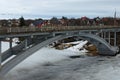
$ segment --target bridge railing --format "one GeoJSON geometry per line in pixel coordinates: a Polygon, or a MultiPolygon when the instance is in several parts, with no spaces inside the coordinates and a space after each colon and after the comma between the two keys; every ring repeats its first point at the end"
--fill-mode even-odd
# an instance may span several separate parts
{"type": "Polygon", "coordinates": [[[7,28],[9,27],[4,28],[6,27],[2,28],[1,26],[0,30],[0,34],[10,34],[15,33],[15,34],[19,33],[23,33],[36,32],[47,32],[60,31],[64,31],[77,30],[87,30],[98,29],[109,28],[107,29],[112,28],[119,28],[116,26],[44,26],[40,28],[36,27],[11,27],[7,28]]]}

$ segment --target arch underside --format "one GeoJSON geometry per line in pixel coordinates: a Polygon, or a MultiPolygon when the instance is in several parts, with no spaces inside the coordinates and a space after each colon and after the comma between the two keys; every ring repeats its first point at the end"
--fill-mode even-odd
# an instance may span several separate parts
{"type": "Polygon", "coordinates": [[[111,56],[116,54],[118,50],[118,48],[116,47],[111,46],[109,43],[102,38],[98,36],[91,34],[83,33],[78,34],[76,35],[77,34],[73,35],[65,35],[57,39],[58,40],[59,40],[70,37],[77,36],[84,40],[86,40],[91,43],[95,45],[96,46],[98,50],[100,55],[107,55],[111,56]]]}
{"type": "Polygon", "coordinates": [[[95,35],[84,33],[80,33],[76,35],[69,35],[67,34],[54,36],[50,38],[48,38],[45,40],[39,43],[28,49],[21,52],[14,58],[8,62],[4,65],[3,66],[1,69],[0,76],[3,76],[5,74],[18,64],[31,55],[37,51],[41,48],[45,46],[58,40],[62,40],[62,39],[74,36],[78,36],[85,40],[87,40],[91,43],[95,45],[96,45],[97,48],[99,52],[99,54],[104,55],[115,55],[117,52],[117,48],[115,48],[110,45],[103,39],[95,35]]]}

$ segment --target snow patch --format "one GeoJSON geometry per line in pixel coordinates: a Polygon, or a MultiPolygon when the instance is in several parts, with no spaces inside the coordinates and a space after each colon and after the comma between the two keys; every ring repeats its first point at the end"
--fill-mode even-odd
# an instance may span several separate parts
{"type": "MultiPolygon", "coordinates": [[[[83,48],[84,45],[88,43],[88,41],[80,41],[78,45],[65,49],[67,50],[75,52],[81,52],[81,50],[79,49],[83,48]]],[[[83,49],[82,53],[84,50],[86,52],[88,50],[83,49]]]]}
{"type": "MultiPolygon", "coordinates": [[[[7,48],[8,50],[10,46],[8,45],[11,43],[2,41],[1,43],[2,49],[1,47],[1,52],[3,52],[7,50],[7,48]]],[[[17,45],[17,44],[13,42],[12,45],[12,47],[16,45],[17,45]]]]}

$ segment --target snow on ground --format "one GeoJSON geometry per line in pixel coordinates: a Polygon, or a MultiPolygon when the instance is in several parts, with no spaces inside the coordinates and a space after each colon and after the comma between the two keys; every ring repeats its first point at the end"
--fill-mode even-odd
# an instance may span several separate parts
{"type": "MultiPolygon", "coordinates": [[[[2,42],[2,50],[1,48],[2,52],[3,52],[8,49],[9,49],[9,42],[2,42]]],[[[12,44],[15,45],[15,43],[12,44]]]]}
{"type": "MultiPolygon", "coordinates": [[[[79,47],[75,47],[72,49],[64,50],[58,50],[48,47],[44,47],[28,58],[14,68],[5,76],[4,80],[119,80],[120,78],[120,55],[119,55],[115,57],[103,57],[99,56],[93,57],[85,56],[80,58],[74,59],[69,58],[68,56],[77,55],[82,55],[80,54],[84,52],[75,52],[75,50],[72,50],[77,48],[79,47]]],[[[81,45],[86,42],[84,42],[82,43],[77,45],[81,46],[81,45]]]]}
{"type": "MultiPolygon", "coordinates": [[[[83,48],[84,45],[88,43],[88,41],[81,41],[83,42],[79,42],[79,44],[75,46],[65,49],[68,50],[75,52],[80,52],[80,49],[83,48]]],[[[84,50],[86,53],[85,49],[84,50]]]]}
{"type": "MultiPolygon", "coordinates": [[[[9,47],[9,42],[5,41],[3,42],[2,43],[2,50],[1,48],[2,51],[0,52],[3,52],[7,50],[8,48],[9,50],[10,45],[9,47]]],[[[12,44],[12,46],[15,46],[16,45],[14,41],[12,44]]]]}

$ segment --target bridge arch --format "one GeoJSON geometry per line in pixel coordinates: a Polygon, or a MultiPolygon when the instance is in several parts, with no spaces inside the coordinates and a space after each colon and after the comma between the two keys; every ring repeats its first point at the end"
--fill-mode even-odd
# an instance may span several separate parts
{"type": "MultiPolygon", "coordinates": [[[[91,43],[95,45],[96,46],[98,50],[100,55],[110,55],[111,56],[116,54],[118,50],[118,48],[116,47],[111,46],[109,43],[102,38],[96,35],[85,33],[81,33],[77,34],[72,34],[68,35],[70,34],[64,35],[63,35],[55,40],[60,40],[70,37],[77,36],[81,38],[82,39],[86,40],[91,43]]],[[[54,42],[53,40],[52,42],[54,42]]]]}
{"type": "Polygon", "coordinates": [[[63,34],[55,36],[55,35],[52,37],[34,46],[29,49],[28,49],[17,56],[8,62],[1,68],[0,75],[1,76],[5,75],[5,74],[18,64],[28,57],[41,48],[45,46],[58,40],[62,40],[62,39],[74,36],[78,36],[82,38],[83,39],[87,40],[91,43],[95,45],[97,46],[95,47],[97,47],[100,54],[105,55],[115,55],[117,52],[117,48],[113,47],[110,45],[103,39],[98,36],[92,34],[84,33],[80,33],[78,34],[63,34]]]}

